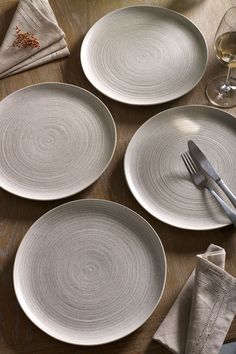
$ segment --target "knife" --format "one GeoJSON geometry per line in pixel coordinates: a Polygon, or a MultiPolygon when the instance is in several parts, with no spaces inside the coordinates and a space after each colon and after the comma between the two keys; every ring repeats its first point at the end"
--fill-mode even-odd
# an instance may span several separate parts
{"type": "Polygon", "coordinates": [[[189,140],[188,143],[189,152],[192,158],[197,165],[211,178],[215,181],[228,197],[232,204],[236,207],[236,198],[235,196],[226,185],[223,181],[218,174],[215,169],[207,158],[194,142],[191,140],[189,140]]]}

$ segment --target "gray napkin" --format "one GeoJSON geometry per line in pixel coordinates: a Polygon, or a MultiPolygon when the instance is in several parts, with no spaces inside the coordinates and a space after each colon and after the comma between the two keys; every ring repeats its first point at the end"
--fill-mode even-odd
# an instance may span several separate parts
{"type": "Polygon", "coordinates": [[[64,57],[69,55],[64,33],[58,25],[57,21],[48,1],[49,0],[20,0],[8,30],[2,43],[0,49],[0,79],[34,67],[56,59],[64,57]]]}
{"type": "Polygon", "coordinates": [[[204,254],[197,255],[197,261],[196,268],[189,278],[176,300],[166,317],[158,329],[153,338],[165,346],[174,353],[181,354],[217,354],[220,350],[232,321],[236,312],[236,279],[230,275],[224,270],[225,260],[225,250],[218,246],[211,244],[204,254]]]}

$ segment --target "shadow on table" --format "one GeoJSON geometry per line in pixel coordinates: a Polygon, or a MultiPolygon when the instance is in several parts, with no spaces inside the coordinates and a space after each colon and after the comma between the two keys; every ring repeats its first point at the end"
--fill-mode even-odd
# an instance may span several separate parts
{"type": "Polygon", "coordinates": [[[172,353],[160,344],[158,343],[154,340],[152,340],[146,349],[144,353],[147,354],[169,354],[172,353]]]}
{"type": "Polygon", "coordinates": [[[82,191],[68,197],[56,200],[46,200],[44,201],[27,199],[13,194],[1,188],[0,189],[0,198],[1,202],[0,215],[0,219],[4,221],[2,221],[2,226],[0,223],[0,238],[1,236],[1,232],[4,225],[5,219],[7,222],[11,221],[10,223],[13,228],[13,222],[17,223],[19,219],[22,223],[18,227],[17,231],[19,231],[19,227],[24,224],[27,227],[29,227],[28,221],[33,222],[37,220],[41,216],[45,213],[54,208],[60,205],[74,200],[88,198],[92,193],[94,188],[96,188],[96,180],[94,183],[82,191]]]}
{"type": "Polygon", "coordinates": [[[195,7],[199,5],[206,0],[188,0],[182,1],[176,0],[172,0],[168,6],[168,8],[169,8],[178,12],[182,12],[191,8],[195,7]]]}

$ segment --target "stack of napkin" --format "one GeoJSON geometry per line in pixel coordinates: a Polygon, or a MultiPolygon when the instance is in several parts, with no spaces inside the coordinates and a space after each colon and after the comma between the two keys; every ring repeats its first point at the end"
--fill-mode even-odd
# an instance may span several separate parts
{"type": "Polygon", "coordinates": [[[2,43],[0,49],[0,78],[2,78],[34,67],[62,57],[69,56],[69,51],[65,39],[64,40],[65,34],[58,25],[57,21],[48,1],[49,0],[20,0],[17,8],[8,30],[2,43]]]}
{"type": "Polygon", "coordinates": [[[208,248],[206,252],[197,256],[197,262],[195,271],[193,272],[164,320],[158,329],[153,338],[168,348],[171,352],[179,354],[215,354],[219,353],[232,321],[236,313],[236,278],[233,277],[224,270],[225,260],[225,252],[223,248],[212,244],[208,248]]]}

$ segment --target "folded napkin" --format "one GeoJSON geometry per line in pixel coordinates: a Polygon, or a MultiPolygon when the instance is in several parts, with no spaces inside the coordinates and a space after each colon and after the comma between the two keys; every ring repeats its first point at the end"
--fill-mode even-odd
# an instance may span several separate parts
{"type": "Polygon", "coordinates": [[[224,270],[225,260],[225,250],[218,246],[211,244],[204,254],[197,255],[197,261],[196,268],[189,278],[166,317],[158,329],[153,338],[168,348],[171,352],[179,354],[217,354],[220,350],[231,323],[236,313],[236,278],[233,277],[224,270]]]}
{"type": "Polygon", "coordinates": [[[57,21],[48,1],[49,0],[20,0],[8,30],[2,43],[0,49],[0,79],[48,62],[60,58],[64,57],[69,55],[69,51],[65,39],[64,40],[65,34],[58,25],[57,21]]]}

